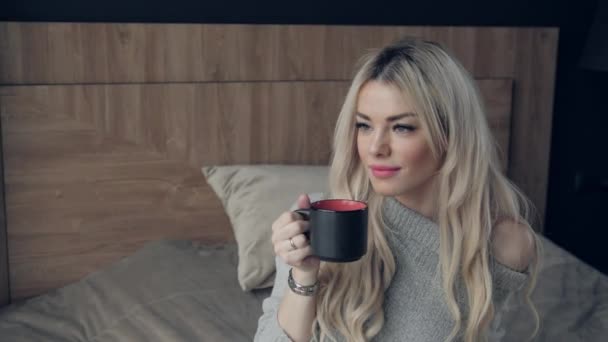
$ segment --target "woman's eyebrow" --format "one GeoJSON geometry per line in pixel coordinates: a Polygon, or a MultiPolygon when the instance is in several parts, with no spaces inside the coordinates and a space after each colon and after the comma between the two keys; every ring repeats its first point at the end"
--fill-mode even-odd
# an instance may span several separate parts
{"type": "MultiPolygon", "coordinates": [[[[411,117],[418,116],[414,113],[408,112],[407,113],[403,113],[387,117],[386,120],[387,121],[391,122],[396,121],[405,117],[411,117]]],[[[356,115],[368,121],[371,121],[370,117],[368,115],[361,113],[357,112],[356,115]]]]}

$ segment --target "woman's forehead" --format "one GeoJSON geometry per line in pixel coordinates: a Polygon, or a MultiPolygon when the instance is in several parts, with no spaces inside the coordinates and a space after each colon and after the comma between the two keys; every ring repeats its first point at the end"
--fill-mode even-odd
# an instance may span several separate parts
{"type": "Polygon", "coordinates": [[[408,94],[393,85],[378,81],[368,81],[360,89],[357,100],[357,112],[370,117],[386,117],[404,114],[405,113],[416,113],[415,105],[408,94]]]}

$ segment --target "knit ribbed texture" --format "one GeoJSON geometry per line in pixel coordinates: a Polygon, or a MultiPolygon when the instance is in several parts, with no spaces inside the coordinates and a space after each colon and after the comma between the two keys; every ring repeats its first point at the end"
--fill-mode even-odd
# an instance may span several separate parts
{"type": "MultiPolygon", "coordinates": [[[[443,341],[450,333],[454,324],[445,301],[438,262],[439,254],[439,228],[437,224],[413,210],[409,209],[393,198],[386,198],[383,205],[383,219],[386,225],[386,236],[396,262],[396,272],[392,282],[385,294],[384,310],[385,314],[385,323],[380,333],[376,336],[375,341],[443,341]]],[[[289,267],[277,257],[277,270],[275,284],[271,296],[264,301],[263,306],[264,313],[259,320],[255,341],[289,341],[288,337],[279,326],[277,316],[278,308],[282,297],[287,288],[287,279],[289,267]]],[[[510,269],[493,260],[491,269],[494,285],[494,302],[497,308],[501,307],[509,293],[519,290],[526,281],[528,275],[510,269]]],[[[466,315],[466,295],[463,284],[460,280],[457,286],[456,299],[466,315]]]]}

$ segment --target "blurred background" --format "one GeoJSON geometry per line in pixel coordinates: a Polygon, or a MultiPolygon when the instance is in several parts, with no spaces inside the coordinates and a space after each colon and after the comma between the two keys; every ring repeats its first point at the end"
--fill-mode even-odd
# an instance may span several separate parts
{"type": "Polygon", "coordinates": [[[377,1],[251,1],[240,0],[212,1],[178,0],[169,1],[151,0],[124,1],[110,0],[91,2],[62,0],[52,1],[30,0],[2,1],[0,8],[0,21],[85,22],[228,23],[297,24],[398,25],[512,26],[559,27],[559,40],[549,178],[544,232],[546,236],[581,259],[608,275],[608,246],[603,238],[608,222],[605,216],[608,211],[608,157],[606,139],[608,123],[605,99],[608,92],[608,9],[606,0],[538,0],[534,1],[518,0],[484,1],[477,0],[377,1]]]}

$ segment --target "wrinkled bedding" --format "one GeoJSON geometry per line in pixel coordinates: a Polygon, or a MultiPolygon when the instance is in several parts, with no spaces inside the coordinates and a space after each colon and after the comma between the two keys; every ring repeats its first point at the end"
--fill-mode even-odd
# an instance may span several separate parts
{"type": "MultiPolygon", "coordinates": [[[[541,318],[541,326],[535,341],[593,342],[608,341],[608,277],[583,262],[545,238],[541,238],[544,249],[536,288],[532,295],[532,300],[541,318]]],[[[501,328],[504,335],[500,342],[523,342],[534,328],[532,315],[525,304],[517,298],[512,297],[506,304],[506,308],[501,314],[501,328]]]]}
{"type": "MultiPolygon", "coordinates": [[[[243,293],[236,278],[237,250],[235,245],[214,247],[198,245],[188,241],[159,241],[147,245],[132,255],[75,283],[0,311],[0,341],[22,342],[43,341],[96,341],[100,342],[129,341],[139,342],[158,341],[251,341],[256,330],[257,320],[261,313],[261,301],[270,294],[270,289],[243,293]]],[[[543,263],[533,300],[541,316],[542,324],[536,341],[604,341],[608,335],[608,281],[606,277],[544,238],[545,243],[543,263]]],[[[520,299],[511,296],[498,318],[493,341],[525,341],[534,327],[531,314],[520,299]]]]}
{"type": "Polygon", "coordinates": [[[270,290],[246,293],[241,290],[236,277],[237,254],[235,245],[219,247],[197,246],[189,241],[161,241],[146,245],[140,250],[106,269],[93,274],[76,283],[3,310],[0,314],[0,341],[20,342],[33,341],[97,341],[101,342],[126,341],[140,342],[163,341],[251,341],[261,312],[261,302],[270,290]]]}

